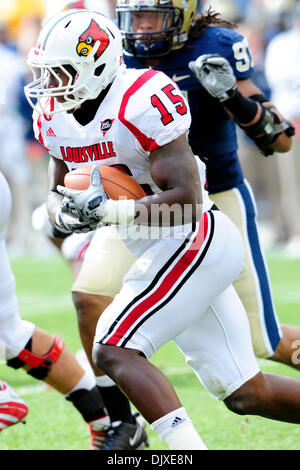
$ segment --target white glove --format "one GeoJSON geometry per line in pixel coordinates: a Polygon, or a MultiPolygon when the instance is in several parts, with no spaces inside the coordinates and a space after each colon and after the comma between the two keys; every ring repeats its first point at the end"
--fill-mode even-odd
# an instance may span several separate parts
{"type": "MultiPolygon", "coordinates": [[[[86,190],[75,190],[66,188],[62,186],[57,186],[57,191],[64,196],[69,199],[69,209],[71,213],[68,215],[74,214],[75,209],[84,223],[96,225],[101,221],[102,217],[100,208],[109,198],[105,192],[101,180],[101,175],[98,166],[94,166],[91,173],[91,180],[89,188],[86,190]]],[[[64,210],[66,210],[68,206],[66,200],[64,203],[64,210]]]]}
{"type": "Polygon", "coordinates": [[[64,210],[60,210],[56,215],[56,221],[55,225],[62,233],[69,234],[74,233],[72,232],[79,233],[85,233],[96,229],[97,223],[88,223],[80,218],[67,212],[64,210]]]}
{"type": "Polygon", "coordinates": [[[227,59],[217,54],[205,54],[200,56],[194,61],[189,62],[188,66],[198,79],[202,85],[212,97],[216,98],[221,102],[225,101],[231,97],[230,93],[237,89],[235,74],[234,76],[233,70],[227,59]]]}
{"type": "Polygon", "coordinates": [[[73,202],[69,198],[65,197],[64,197],[61,203],[61,212],[68,213],[77,217],[79,217],[79,214],[73,202]]]}

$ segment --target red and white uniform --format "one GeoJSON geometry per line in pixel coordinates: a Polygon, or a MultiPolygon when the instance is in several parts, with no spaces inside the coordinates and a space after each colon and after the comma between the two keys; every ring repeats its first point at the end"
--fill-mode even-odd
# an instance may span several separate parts
{"type": "MultiPolygon", "coordinates": [[[[171,339],[175,340],[200,379],[209,390],[222,400],[259,371],[252,348],[249,326],[245,311],[231,284],[237,277],[242,267],[243,255],[242,241],[236,228],[222,212],[210,210],[212,203],[202,185],[204,214],[200,222],[193,227],[189,224],[177,227],[155,238],[134,238],[129,230],[124,240],[132,255],[131,268],[124,271],[122,288],[100,318],[97,327],[95,341],[140,350],[149,359],[158,348],[171,339]]],[[[125,70],[119,73],[92,121],[85,126],[81,126],[70,113],[56,113],[49,122],[43,115],[35,116],[35,131],[37,137],[54,157],[64,160],[69,169],[95,162],[106,165],[122,165],[140,184],[149,185],[154,194],[160,191],[153,181],[149,171],[149,157],[151,152],[188,132],[190,121],[189,109],[177,86],[163,73],[150,70],[125,70]]],[[[105,241],[100,250],[107,255],[100,266],[95,260],[95,267],[106,277],[106,266],[115,265],[113,244],[120,245],[120,239],[110,237],[110,249],[105,250],[105,241]]],[[[201,183],[205,183],[205,166],[197,159],[201,183]]],[[[95,232],[99,240],[112,230],[106,227],[95,232]]],[[[52,101],[49,106],[58,106],[52,101]]]]}
{"type": "MultiPolygon", "coordinates": [[[[154,183],[149,172],[149,156],[152,151],[174,140],[183,134],[187,133],[191,122],[189,109],[176,84],[171,81],[165,74],[149,69],[140,70],[130,69],[122,69],[112,84],[111,88],[98,110],[94,119],[88,124],[84,126],[80,125],[73,115],[64,112],[55,114],[48,118],[40,114],[34,113],[34,128],[36,137],[51,155],[64,161],[70,170],[95,163],[101,165],[120,166],[140,184],[149,185],[154,194],[161,191],[154,183]]],[[[53,99],[47,104],[49,111],[56,109],[60,105],[53,99]]],[[[205,166],[200,160],[199,168],[205,184],[205,166]]],[[[205,201],[207,208],[212,204],[206,196],[205,201]]]]}
{"type": "MultiPolygon", "coordinates": [[[[73,115],[64,112],[55,114],[49,121],[44,115],[34,115],[34,126],[36,138],[42,143],[51,155],[64,161],[70,170],[94,163],[120,167],[129,174],[140,184],[157,194],[160,190],[152,180],[149,170],[149,156],[152,151],[174,140],[183,134],[187,133],[191,122],[189,109],[176,84],[171,81],[165,74],[149,69],[139,70],[123,68],[117,76],[112,85],[110,90],[98,110],[94,119],[85,126],[80,125],[73,115]]],[[[205,164],[195,157],[199,171],[202,184],[204,211],[208,210],[212,205],[203,186],[205,182],[205,164]]],[[[140,237],[136,233],[136,228],[132,227],[129,231],[125,229],[122,233],[122,239],[131,238],[148,238],[147,233],[149,229],[143,229],[140,237]]],[[[144,247],[139,244],[128,241],[131,250],[135,256],[139,256],[144,247]]],[[[48,104],[50,110],[60,105],[52,99],[48,104]]],[[[176,227],[175,231],[178,237],[181,229],[176,227]]],[[[190,228],[185,227],[189,232],[190,228]]]]}

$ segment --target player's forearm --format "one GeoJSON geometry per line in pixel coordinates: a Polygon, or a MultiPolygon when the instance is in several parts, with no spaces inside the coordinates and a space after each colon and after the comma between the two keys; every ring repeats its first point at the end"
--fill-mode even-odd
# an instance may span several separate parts
{"type": "Polygon", "coordinates": [[[197,197],[191,198],[191,190],[175,189],[164,191],[160,193],[137,200],[116,201],[110,200],[106,202],[104,208],[99,209],[103,211],[101,215],[103,221],[108,223],[144,225],[153,226],[176,226],[195,222],[199,221],[202,215],[202,199],[201,195],[197,195],[197,197]]]}
{"type": "Polygon", "coordinates": [[[293,128],[290,123],[283,118],[277,110],[275,106],[271,103],[261,94],[245,97],[239,91],[235,91],[232,97],[223,103],[225,108],[236,121],[247,136],[251,138],[265,156],[271,155],[274,151],[279,152],[286,152],[291,149],[292,142],[293,128]]]}

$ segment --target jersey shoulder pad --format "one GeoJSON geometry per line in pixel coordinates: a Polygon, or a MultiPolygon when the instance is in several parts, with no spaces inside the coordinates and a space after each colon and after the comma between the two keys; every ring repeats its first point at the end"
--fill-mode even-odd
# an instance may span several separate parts
{"type": "Polygon", "coordinates": [[[227,28],[218,28],[212,27],[207,29],[209,30],[211,35],[216,38],[216,43],[218,44],[216,52],[227,58],[232,68],[237,79],[244,79],[248,78],[253,74],[254,68],[254,63],[247,38],[235,31],[227,28]]]}
{"type": "Polygon", "coordinates": [[[218,41],[222,44],[226,45],[230,45],[233,43],[243,39],[243,36],[236,31],[231,29],[225,28],[215,28],[217,29],[218,41]]]}
{"type": "Polygon", "coordinates": [[[149,69],[134,71],[138,73],[137,78],[127,89],[122,100],[119,113],[119,120],[125,125],[138,141],[141,146],[146,152],[150,152],[174,140],[188,131],[191,121],[189,108],[177,85],[166,75],[162,72],[149,69]]]}

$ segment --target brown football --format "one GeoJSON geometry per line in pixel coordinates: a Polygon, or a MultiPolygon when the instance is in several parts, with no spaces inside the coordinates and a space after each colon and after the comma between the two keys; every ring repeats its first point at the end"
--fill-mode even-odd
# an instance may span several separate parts
{"type": "MultiPolygon", "coordinates": [[[[101,181],[105,190],[111,199],[117,200],[121,198],[134,199],[138,199],[146,196],[146,193],[140,185],[130,176],[116,168],[109,166],[99,165],[101,176],[101,181]]],[[[90,184],[90,176],[93,166],[93,165],[80,167],[66,174],[64,180],[65,187],[72,189],[86,190],[90,184]]]]}

